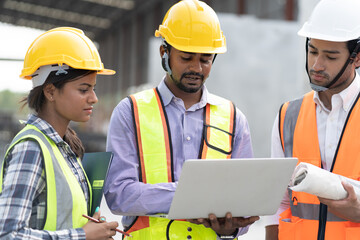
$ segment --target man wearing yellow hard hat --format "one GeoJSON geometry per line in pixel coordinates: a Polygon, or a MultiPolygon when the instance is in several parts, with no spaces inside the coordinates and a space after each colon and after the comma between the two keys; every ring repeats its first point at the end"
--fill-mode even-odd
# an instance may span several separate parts
{"type": "MultiPolygon", "coordinates": [[[[360,0],[321,0],[314,9],[309,19],[297,33],[301,36],[306,37],[306,69],[312,90],[301,98],[287,102],[283,104],[274,123],[272,138],[272,157],[297,157],[302,162],[313,165],[329,173],[329,175],[336,174],[336,179],[341,179],[338,175],[359,181],[360,173],[360,143],[359,139],[360,131],[359,125],[360,119],[360,78],[356,70],[360,65],[360,17],[359,13],[360,5],[360,0]]],[[[288,190],[285,195],[276,215],[269,219],[266,229],[266,240],[279,239],[283,240],[302,239],[310,240],[315,239],[321,240],[360,239],[360,202],[355,193],[355,188],[347,182],[343,182],[342,186],[347,193],[347,197],[339,200],[321,198],[307,192],[288,190]]],[[[321,188],[330,193],[337,185],[333,182],[321,188]]],[[[309,185],[317,185],[309,179],[309,185]]],[[[320,191],[316,192],[321,197],[320,191]]]]}
{"type": "Polygon", "coordinates": [[[185,0],[177,3],[170,8],[164,18],[163,22],[155,33],[155,37],[161,37],[163,41],[160,47],[161,62],[166,74],[160,84],[155,88],[136,93],[122,100],[113,112],[108,132],[107,149],[115,154],[109,170],[104,190],[108,206],[114,214],[124,215],[122,221],[126,231],[130,232],[134,239],[233,239],[247,232],[248,226],[256,221],[259,217],[235,218],[229,212],[224,219],[211,214],[208,219],[188,221],[172,221],[163,218],[143,216],[158,213],[168,213],[184,161],[191,159],[248,158],[253,156],[249,127],[244,114],[230,101],[209,93],[204,83],[209,76],[216,54],[226,52],[226,43],[216,13],[203,2],[195,0],[185,0]]]}

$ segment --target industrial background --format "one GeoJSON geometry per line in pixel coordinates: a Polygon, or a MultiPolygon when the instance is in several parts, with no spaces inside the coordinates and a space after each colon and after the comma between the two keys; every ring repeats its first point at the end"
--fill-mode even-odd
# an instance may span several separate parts
{"type": "MultiPolygon", "coordinates": [[[[210,91],[233,101],[247,117],[250,125],[255,157],[266,157],[270,155],[270,143],[272,126],[279,107],[285,101],[299,97],[309,89],[304,68],[304,40],[297,35],[298,30],[313,8],[319,0],[205,0],[218,14],[222,29],[226,37],[228,50],[225,54],[218,55],[206,84],[210,91]]],[[[0,23],[39,29],[44,31],[55,27],[68,26],[80,28],[96,43],[105,66],[118,72],[115,76],[98,77],[96,90],[99,100],[95,107],[92,119],[87,123],[73,125],[84,143],[87,152],[105,151],[107,129],[112,110],[122,98],[143,88],[154,87],[160,82],[164,74],[160,64],[159,46],[161,41],[153,36],[166,12],[177,0],[6,0],[0,0],[0,23]]],[[[0,157],[2,158],[7,144],[21,127],[16,112],[0,109],[0,157]]],[[[264,239],[264,220],[259,220],[242,239],[264,239]]],[[[0,61],[22,61],[22,59],[13,59],[3,58],[0,51],[0,61]]],[[[107,215],[107,220],[119,220],[119,217],[107,215]]],[[[7,37],[7,32],[0,32],[0,37],[7,37]]],[[[4,99],[0,97],[0,104],[4,99]]]]}
{"type": "MultiPolygon", "coordinates": [[[[149,49],[149,40],[154,37],[154,32],[161,22],[167,10],[178,1],[172,0],[41,0],[0,0],[0,22],[44,30],[48,30],[55,27],[64,26],[70,26],[80,28],[93,40],[97,43],[102,60],[107,68],[116,70],[117,74],[102,81],[102,76],[98,76],[97,93],[100,100],[95,107],[95,113],[90,123],[77,125],[80,135],[89,151],[103,150],[105,145],[104,138],[112,110],[119,101],[137,87],[152,81],[149,77],[149,66],[152,66],[152,58],[155,64],[161,65],[157,46],[155,46],[155,58],[148,55],[153,49],[149,49]]],[[[297,0],[208,0],[206,1],[217,13],[230,14],[237,16],[254,16],[259,19],[270,20],[293,21],[297,20],[298,7],[297,0]]],[[[23,60],[21,59],[1,59],[5,60],[23,60]]],[[[228,32],[224,33],[229,41],[228,32]]],[[[0,35],[6,37],[6,32],[0,35]]],[[[216,64],[221,65],[220,59],[216,64]]],[[[8,129],[5,124],[2,128],[8,129]]],[[[156,81],[161,80],[161,75],[156,81]]],[[[9,116],[3,118],[9,119],[9,116]]]]}

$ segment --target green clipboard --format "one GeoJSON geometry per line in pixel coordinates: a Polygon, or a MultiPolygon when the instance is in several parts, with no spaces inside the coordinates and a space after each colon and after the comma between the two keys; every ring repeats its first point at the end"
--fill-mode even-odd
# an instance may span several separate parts
{"type": "Polygon", "coordinates": [[[91,185],[92,191],[92,205],[90,211],[91,216],[94,214],[96,207],[100,206],[101,200],[102,200],[103,190],[104,183],[109,166],[113,157],[113,152],[93,152],[91,153],[85,153],[83,157],[82,164],[91,185]]]}

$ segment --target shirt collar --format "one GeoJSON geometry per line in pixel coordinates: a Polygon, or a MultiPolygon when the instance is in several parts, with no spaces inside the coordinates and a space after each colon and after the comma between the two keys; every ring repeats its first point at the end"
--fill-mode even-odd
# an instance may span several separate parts
{"type": "Polygon", "coordinates": [[[49,123],[44,120],[33,114],[30,114],[26,123],[32,125],[36,127],[43,133],[57,144],[64,142],[64,141],[56,131],[49,123]]]}
{"type": "MultiPolygon", "coordinates": [[[[208,91],[205,85],[203,85],[202,90],[202,95],[200,100],[199,103],[198,103],[201,108],[206,106],[206,104],[215,105],[220,105],[221,103],[219,99],[219,97],[208,92],[208,91]]],[[[163,101],[164,106],[166,106],[170,103],[173,98],[176,98],[172,92],[170,90],[165,83],[165,76],[158,86],[158,89],[160,94],[163,101]]]]}
{"type": "MultiPolygon", "coordinates": [[[[360,77],[358,73],[356,71],[356,75],[354,81],[345,89],[341,92],[334,95],[339,95],[342,100],[342,104],[343,110],[347,112],[351,107],[360,90],[360,77]]],[[[320,100],[318,92],[315,92],[314,97],[314,102],[321,107],[321,109],[325,111],[329,111],[329,110],[325,108],[324,104],[320,100]]]]}

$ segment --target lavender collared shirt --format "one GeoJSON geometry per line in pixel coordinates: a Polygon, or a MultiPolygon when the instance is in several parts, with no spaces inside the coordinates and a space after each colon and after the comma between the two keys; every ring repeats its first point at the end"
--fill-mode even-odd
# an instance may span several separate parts
{"type": "MultiPolygon", "coordinates": [[[[168,88],[163,79],[158,87],[165,109],[168,119],[172,142],[174,174],[175,182],[152,184],[145,184],[139,181],[139,164],[136,143],[134,126],[130,102],[128,98],[123,99],[114,109],[111,118],[107,138],[107,151],[113,152],[114,156],[109,170],[104,188],[105,197],[110,210],[115,214],[121,215],[125,215],[122,219],[122,223],[125,228],[133,222],[135,216],[159,213],[167,213],[169,209],[178,181],[183,163],[188,159],[194,159],[198,158],[203,128],[203,112],[207,103],[214,105],[219,105],[218,97],[208,92],[205,86],[203,86],[201,100],[186,110],[182,100],[174,96],[168,88]]],[[[236,125],[234,142],[232,156],[234,158],[249,158],[253,157],[253,153],[249,127],[245,115],[238,109],[236,109],[236,125]]]]}

